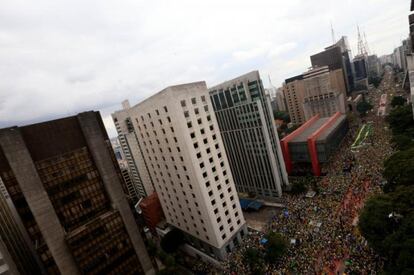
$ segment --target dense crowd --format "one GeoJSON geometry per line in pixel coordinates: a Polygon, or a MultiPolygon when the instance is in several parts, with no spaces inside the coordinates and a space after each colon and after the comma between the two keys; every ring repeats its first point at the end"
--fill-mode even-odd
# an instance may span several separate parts
{"type": "MultiPolygon", "coordinates": [[[[382,269],[383,261],[368,247],[366,242],[358,232],[357,223],[358,215],[365,201],[368,197],[381,192],[383,161],[392,154],[390,142],[390,133],[387,129],[383,117],[378,117],[374,110],[364,119],[373,123],[373,131],[370,137],[365,141],[366,145],[353,152],[349,149],[355,138],[359,127],[365,121],[356,121],[350,125],[350,130],[341,145],[339,150],[331,160],[323,169],[325,176],[319,180],[317,188],[318,194],[311,198],[301,195],[285,195],[285,209],[272,217],[267,226],[265,232],[251,232],[239,250],[231,254],[225,265],[225,274],[249,274],[249,268],[243,260],[243,253],[249,247],[261,248],[260,239],[269,231],[279,232],[288,239],[290,246],[285,256],[277,263],[265,266],[266,274],[338,274],[344,272],[348,274],[377,274],[382,269]]],[[[372,103],[378,102],[381,92],[372,92],[369,96],[372,103]]],[[[381,86],[384,91],[390,87],[381,86]]]]}

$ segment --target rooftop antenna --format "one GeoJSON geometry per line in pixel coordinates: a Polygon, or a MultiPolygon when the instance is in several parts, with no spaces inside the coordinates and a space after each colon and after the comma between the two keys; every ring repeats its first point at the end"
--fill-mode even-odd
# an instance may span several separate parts
{"type": "Polygon", "coordinates": [[[359,25],[357,25],[358,39],[358,55],[360,55],[367,56],[367,52],[364,41],[363,42],[363,38],[360,31],[359,25]]]}
{"type": "Polygon", "coordinates": [[[334,45],[336,43],[335,34],[333,26],[332,21],[330,21],[331,29],[331,31],[332,41],[334,45]]]}
{"type": "Polygon", "coordinates": [[[367,40],[365,30],[364,32],[364,36],[365,44],[365,48],[368,55],[370,54],[370,50],[368,45],[368,41],[367,40]]]}

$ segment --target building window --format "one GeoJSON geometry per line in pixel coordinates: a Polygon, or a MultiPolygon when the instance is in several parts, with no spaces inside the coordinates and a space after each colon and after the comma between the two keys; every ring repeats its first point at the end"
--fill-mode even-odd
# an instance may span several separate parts
{"type": "Polygon", "coordinates": [[[226,234],[223,234],[222,237],[223,241],[226,237],[226,234]]]}
{"type": "Polygon", "coordinates": [[[197,155],[196,155],[199,160],[201,157],[201,153],[199,153],[201,152],[197,153],[197,155]]]}
{"type": "Polygon", "coordinates": [[[210,182],[208,180],[205,184],[207,188],[210,187],[210,182]]]}
{"type": "Polygon", "coordinates": [[[217,223],[220,223],[221,222],[221,218],[219,217],[216,219],[217,223]]]}
{"type": "Polygon", "coordinates": [[[197,121],[200,126],[202,123],[202,119],[200,117],[197,121]]]}
{"type": "Polygon", "coordinates": [[[216,140],[216,135],[214,133],[212,136],[213,140],[216,140]]]}
{"type": "Polygon", "coordinates": [[[188,111],[184,111],[184,115],[187,119],[189,116],[189,112],[188,111]]]}
{"type": "Polygon", "coordinates": [[[186,104],[185,100],[181,100],[181,106],[184,107],[186,106],[186,104]]]}
{"type": "Polygon", "coordinates": [[[199,109],[197,108],[195,108],[194,111],[197,116],[199,113],[199,109]]]}
{"type": "Polygon", "coordinates": [[[203,143],[206,144],[208,143],[208,141],[206,137],[204,140],[203,138],[203,143]]]}
{"type": "Polygon", "coordinates": [[[157,108],[155,111],[158,116],[159,114],[159,112],[157,108]]]}
{"type": "Polygon", "coordinates": [[[168,110],[166,106],[163,107],[165,112],[168,112],[168,110]]]}
{"type": "Polygon", "coordinates": [[[193,131],[190,135],[190,136],[192,139],[195,138],[195,133],[193,131]]]}
{"type": "Polygon", "coordinates": [[[212,131],[214,130],[214,126],[212,125],[209,126],[211,132],[212,131]]]}
{"type": "Polygon", "coordinates": [[[205,131],[203,127],[201,130],[200,128],[200,132],[203,136],[205,133],[205,131]]]}
{"type": "Polygon", "coordinates": [[[202,102],[206,102],[205,96],[201,96],[201,98],[202,102]]]}
{"type": "Polygon", "coordinates": [[[198,143],[196,141],[193,145],[196,150],[198,147],[198,143]]]}
{"type": "Polygon", "coordinates": [[[219,228],[220,231],[223,231],[224,228],[222,224],[219,228]]]}
{"type": "Polygon", "coordinates": [[[215,208],[214,210],[214,214],[217,214],[218,212],[218,208],[215,208]]]}
{"type": "Polygon", "coordinates": [[[208,112],[208,106],[206,104],[204,107],[205,112],[208,112]]]}
{"type": "Polygon", "coordinates": [[[192,127],[192,123],[191,122],[187,122],[187,127],[190,128],[192,127]]]}
{"type": "Polygon", "coordinates": [[[171,122],[171,118],[168,116],[167,115],[167,119],[170,124],[171,122]]]}
{"type": "Polygon", "coordinates": [[[204,168],[205,166],[203,162],[200,163],[200,168],[204,168]]]}
{"type": "Polygon", "coordinates": [[[213,199],[211,202],[212,205],[215,205],[216,203],[215,199],[214,201],[213,199]]]}
{"type": "Polygon", "coordinates": [[[209,115],[207,115],[207,121],[211,121],[211,116],[209,115]]]}
{"type": "Polygon", "coordinates": [[[194,106],[196,103],[196,98],[192,98],[191,101],[194,106]]]}

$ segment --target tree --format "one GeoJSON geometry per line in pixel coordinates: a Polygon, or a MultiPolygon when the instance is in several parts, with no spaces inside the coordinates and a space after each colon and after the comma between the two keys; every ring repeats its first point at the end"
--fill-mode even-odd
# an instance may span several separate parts
{"type": "Polygon", "coordinates": [[[163,250],[167,253],[173,253],[177,251],[178,247],[184,243],[184,237],[183,233],[179,230],[178,229],[174,229],[170,231],[162,238],[161,242],[161,246],[163,250]]]}
{"type": "Polygon", "coordinates": [[[393,136],[392,141],[397,149],[400,150],[404,150],[409,149],[409,148],[414,146],[414,142],[412,138],[410,136],[401,134],[399,134],[393,136]]]}
{"type": "Polygon", "coordinates": [[[361,117],[365,116],[367,112],[373,108],[373,106],[368,102],[364,99],[357,104],[356,108],[359,113],[360,113],[361,117]]]}
{"type": "Polygon", "coordinates": [[[243,255],[243,258],[246,263],[249,267],[252,274],[263,274],[264,268],[264,262],[262,253],[257,249],[255,248],[247,248],[243,255]]]}
{"type": "Polygon", "coordinates": [[[280,234],[274,232],[270,232],[266,237],[268,241],[265,245],[266,253],[266,259],[269,263],[273,263],[277,261],[283,256],[287,249],[287,242],[285,238],[280,234]]]}
{"type": "Polygon", "coordinates": [[[391,101],[391,106],[394,107],[398,106],[402,106],[406,103],[406,99],[404,97],[400,96],[394,96],[391,101]]]}
{"type": "Polygon", "coordinates": [[[280,120],[284,120],[282,121],[287,124],[288,123],[290,123],[290,118],[288,113],[287,112],[279,111],[274,111],[276,110],[273,111],[274,119],[280,120]]]}
{"type": "Polygon", "coordinates": [[[397,188],[395,192],[377,196],[369,199],[361,213],[359,221],[359,227],[362,234],[367,240],[370,246],[379,254],[387,259],[385,270],[388,274],[414,274],[414,237],[414,186],[404,186],[397,188]]]}
{"type": "Polygon", "coordinates": [[[411,104],[407,105],[401,106],[398,106],[391,110],[387,118],[388,123],[389,123],[394,135],[402,134],[414,137],[414,126],[413,113],[411,104]]]}
{"type": "Polygon", "coordinates": [[[410,185],[414,184],[414,148],[410,148],[409,150],[399,151],[394,154],[389,158],[385,161],[384,166],[383,176],[387,180],[387,184],[383,187],[385,192],[389,192],[395,190],[397,186],[404,185],[410,185]]]}
{"type": "Polygon", "coordinates": [[[382,79],[379,76],[375,75],[376,76],[371,76],[368,78],[368,82],[371,84],[373,84],[375,88],[378,88],[380,84],[382,79]]]}
{"type": "Polygon", "coordinates": [[[297,180],[293,182],[292,181],[292,186],[290,192],[293,194],[300,194],[304,193],[307,189],[305,181],[304,181],[301,176],[301,180],[297,180]]]}

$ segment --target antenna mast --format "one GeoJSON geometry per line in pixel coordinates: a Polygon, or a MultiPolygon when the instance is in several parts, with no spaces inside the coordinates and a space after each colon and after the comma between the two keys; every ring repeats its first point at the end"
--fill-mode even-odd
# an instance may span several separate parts
{"type": "Polygon", "coordinates": [[[336,42],[334,28],[333,29],[332,21],[330,23],[331,27],[331,31],[332,41],[334,45],[336,42]]]}

